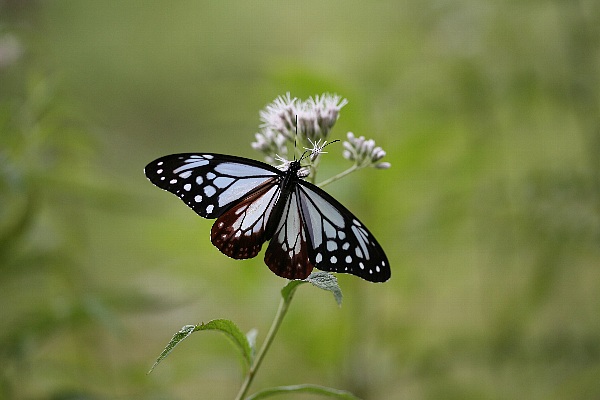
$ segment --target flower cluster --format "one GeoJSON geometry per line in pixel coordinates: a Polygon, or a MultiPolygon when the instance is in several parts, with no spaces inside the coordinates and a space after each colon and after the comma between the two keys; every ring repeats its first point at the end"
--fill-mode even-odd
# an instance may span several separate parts
{"type": "Polygon", "coordinates": [[[252,147],[264,154],[268,162],[274,162],[276,155],[284,156],[288,153],[287,144],[311,145],[312,155],[316,157],[321,153],[330,132],[339,117],[340,110],[348,101],[336,95],[324,94],[320,96],[310,97],[307,101],[302,101],[297,98],[292,98],[288,92],[285,96],[280,96],[260,112],[261,130],[255,134],[256,141],[252,143],[252,147]]]}
{"type": "Polygon", "coordinates": [[[287,155],[287,148],[286,141],[289,140],[286,136],[276,131],[269,128],[261,129],[261,132],[255,134],[256,141],[251,143],[252,148],[263,153],[267,162],[272,163],[280,157],[287,155]]]}
{"type": "MultiPolygon", "coordinates": [[[[311,97],[305,101],[295,98],[288,93],[284,96],[280,96],[260,111],[260,131],[254,135],[256,140],[252,144],[253,148],[263,153],[267,162],[273,163],[284,160],[288,153],[288,146],[294,146],[295,150],[304,149],[310,152],[310,158],[315,166],[320,155],[324,153],[323,148],[332,142],[327,141],[331,131],[339,117],[341,108],[347,104],[347,100],[337,95],[324,94],[311,97]]],[[[356,138],[350,131],[344,144],[343,157],[355,163],[352,169],[367,167],[373,167],[383,169],[389,168],[391,164],[379,161],[387,153],[380,147],[376,146],[372,139],[366,140],[363,136],[356,138]]]]}
{"type": "Polygon", "coordinates": [[[391,164],[387,162],[379,162],[379,160],[385,156],[386,152],[379,146],[375,146],[375,143],[373,139],[366,140],[364,136],[357,137],[356,138],[352,132],[347,132],[347,141],[343,142],[344,149],[343,153],[343,157],[353,162],[359,167],[363,167],[372,166],[376,168],[383,169],[390,168],[391,164]]]}

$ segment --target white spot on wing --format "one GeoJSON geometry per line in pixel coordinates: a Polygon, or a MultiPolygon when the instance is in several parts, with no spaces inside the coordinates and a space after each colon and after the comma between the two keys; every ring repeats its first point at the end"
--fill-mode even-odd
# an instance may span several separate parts
{"type": "Polygon", "coordinates": [[[257,176],[264,176],[273,177],[277,175],[271,171],[257,167],[244,164],[235,163],[231,162],[225,162],[215,166],[214,170],[219,174],[228,175],[236,177],[257,176]]]}
{"type": "Polygon", "coordinates": [[[330,222],[324,221],[323,227],[327,238],[332,239],[336,237],[336,232],[335,228],[329,223],[330,222]]]}
{"type": "Polygon", "coordinates": [[[290,197],[290,208],[287,220],[287,239],[291,241],[296,241],[297,237],[300,232],[300,220],[299,211],[297,208],[297,202],[296,193],[292,193],[290,197]]]}
{"type": "Polygon", "coordinates": [[[351,228],[355,235],[358,240],[359,245],[362,250],[364,256],[368,261],[370,257],[367,246],[367,243],[364,235],[364,231],[363,231],[355,226],[352,226],[351,228]]]}
{"type": "Polygon", "coordinates": [[[200,203],[202,200],[202,196],[198,195],[197,194],[194,198],[194,200],[196,203],[200,203]]]}
{"type": "Polygon", "coordinates": [[[179,167],[173,171],[174,174],[178,174],[181,172],[199,167],[204,166],[208,164],[208,161],[203,159],[191,159],[186,160],[186,164],[179,167]]]}
{"type": "Polygon", "coordinates": [[[216,189],[212,186],[209,185],[204,187],[204,191],[205,195],[209,197],[213,196],[216,192],[216,189]]]}
{"type": "MultiPolygon", "coordinates": [[[[255,188],[272,178],[247,178],[245,179],[240,179],[233,183],[225,190],[219,195],[219,206],[221,207],[242,197],[250,191],[255,188]]],[[[219,178],[218,178],[214,181],[217,182],[219,178]]]]}
{"type": "Polygon", "coordinates": [[[363,258],[363,255],[361,250],[360,247],[356,247],[355,249],[355,253],[358,258],[363,258]]]}
{"type": "Polygon", "coordinates": [[[215,179],[213,183],[216,187],[221,188],[221,189],[227,187],[230,183],[234,181],[234,179],[230,177],[219,177],[215,179]]]}
{"type": "Polygon", "coordinates": [[[344,228],[345,224],[343,217],[339,211],[327,201],[323,198],[308,188],[304,188],[307,195],[314,203],[316,208],[328,219],[339,228],[344,228]]]}
{"type": "MultiPolygon", "coordinates": [[[[304,215],[309,229],[314,247],[319,247],[323,241],[322,234],[322,218],[320,214],[309,199],[303,198],[302,202],[304,215]]],[[[301,195],[305,193],[304,191],[300,191],[301,195]]]]}
{"type": "Polygon", "coordinates": [[[255,228],[256,229],[262,228],[263,224],[258,221],[265,218],[266,213],[267,215],[274,204],[270,202],[277,188],[274,187],[265,194],[258,199],[251,203],[246,210],[245,216],[241,227],[244,231],[256,223],[255,228]]]}

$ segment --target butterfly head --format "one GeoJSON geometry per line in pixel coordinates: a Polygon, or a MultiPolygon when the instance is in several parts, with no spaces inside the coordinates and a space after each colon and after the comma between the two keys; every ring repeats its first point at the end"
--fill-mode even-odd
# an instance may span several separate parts
{"type": "Polygon", "coordinates": [[[302,157],[298,160],[287,160],[281,156],[277,156],[277,160],[281,162],[281,164],[275,167],[278,169],[285,172],[290,172],[299,178],[306,178],[310,173],[310,166],[302,166],[301,163],[302,157]]]}

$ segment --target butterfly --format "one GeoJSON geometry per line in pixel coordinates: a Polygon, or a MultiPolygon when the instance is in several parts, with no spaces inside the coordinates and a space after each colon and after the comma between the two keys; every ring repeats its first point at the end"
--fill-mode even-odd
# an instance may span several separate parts
{"type": "Polygon", "coordinates": [[[265,264],[277,275],[291,280],[307,278],[314,267],[324,271],[353,274],[369,281],[380,282],[388,280],[391,274],[389,263],[384,251],[370,232],[349,210],[320,188],[304,180],[308,175],[308,169],[301,167],[300,160],[288,161],[278,168],[260,161],[229,155],[209,153],[184,153],[164,156],[153,161],[145,167],[145,175],[155,185],[178,196],[183,202],[203,218],[216,219],[211,230],[211,242],[224,254],[235,259],[246,259],[256,257],[265,241],[270,241],[264,256],[265,264]]]}

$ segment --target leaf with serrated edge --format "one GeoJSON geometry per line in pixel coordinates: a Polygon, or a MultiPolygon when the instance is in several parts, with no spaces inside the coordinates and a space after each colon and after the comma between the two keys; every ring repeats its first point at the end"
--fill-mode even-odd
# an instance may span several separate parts
{"type": "Polygon", "coordinates": [[[346,400],[362,400],[349,392],[317,385],[305,384],[301,385],[281,386],[262,390],[246,398],[246,400],[257,400],[282,394],[289,393],[307,393],[318,394],[330,397],[346,400]]]}
{"type": "Polygon", "coordinates": [[[308,276],[306,280],[318,288],[332,292],[336,301],[339,307],[341,306],[342,300],[342,292],[338,284],[336,277],[329,273],[320,271],[312,273],[308,276]]]}
{"type": "Polygon", "coordinates": [[[246,367],[250,366],[252,362],[252,351],[246,336],[232,321],[225,319],[214,319],[205,324],[201,324],[196,327],[196,330],[217,330],[226,334],[237,346],[239,348],[246,363],[246,367]]]}
{"type": "Polygon", "coordinates": [[[151,373],[160,362],[173,350],[175,346],[188,337],[195,331],[196,325],[185,325],[174,335],[165,348],[161,353],[151,368],[147,373],[151,373]]]}
{"type": "Polygon", "coordinates": [[[197,325],[186,325],[178,332],[174,336],[153,365],[149,372],[150,372],[172,351],[175,346],[188,337],[193,332],[205,330],[217,330],[227,335],[240,350],[245,363],[246,368],[250,366],[252,361],[252,350],[246,336],[232,321],[224,319],[217,319],[197,325]]]}

